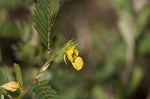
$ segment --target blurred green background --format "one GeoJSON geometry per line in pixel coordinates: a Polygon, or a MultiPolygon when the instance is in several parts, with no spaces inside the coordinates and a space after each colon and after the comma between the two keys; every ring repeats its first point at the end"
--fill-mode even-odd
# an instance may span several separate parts
{"type": "MultiPolygon", "coordinates": [[[[64,0],[62,4],[55,23],[53,31],[55,35],[52,41],[51,48],[51,52],[59,48],[69,40],[74,37],[79,43],[78,47],[79,49],[80,55],[84,60],[84,66],[82,70],[78,71],[75,70],[68,61],[67,67],[64,62],[62,57],[57,58],[52,64],[50,68],[42,75],[41,79],[48,79],[50,84],[52,88],[56,89],[63,99],[150,99],[150,0],[64,0]]],[[[32,24],[33,8],[33,4],[38,2],[35,0],[0,0],[0,70],[3,71],[8,81],[11,81],[15,79],[13,68],[13,63],[18,63],[21,67],[23,73],[23,77],[24,85],[27,85],[35,74],[37,70],[45,61],[47,57],[47,48],[41,42],[38,37],[37,33],[32,24]]],[[[33,94],[31,89],[23,99],[32,99],[34,94],[33,94]]]]}

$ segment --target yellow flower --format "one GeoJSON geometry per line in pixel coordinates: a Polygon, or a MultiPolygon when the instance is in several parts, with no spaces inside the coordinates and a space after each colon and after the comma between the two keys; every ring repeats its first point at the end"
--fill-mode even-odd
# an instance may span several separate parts
{"type": "Polygon", "coordinates": [[[19,87],[20,89],[20,87],[19,83],[15,82],[8,82],[10,83],[6,83],[1,86],[2,88],[8,90],[12,92],[15,92],[19,87]]]}
{"type": "MultiPolygon", "coordinates": [[[[82,58],[78,56],[79,54],[78,50],[74,48],[76,47],[74,46],[70,47],[65,53],[65,57],[66,55],[68,59],[69,59],[73,66],[76,70],[80,70],[83,66],[83,62],[82,58]]],[[[64,59],[65,61],[65,58],[64,59]]]]}

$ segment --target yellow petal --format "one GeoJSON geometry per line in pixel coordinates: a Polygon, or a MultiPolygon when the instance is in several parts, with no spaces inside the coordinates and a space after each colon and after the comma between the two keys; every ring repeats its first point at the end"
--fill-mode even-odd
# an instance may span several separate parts
{"type": "Polygon", "coordinates": [[[66,55],[70,61],[74,61],[73,60],[72,54],[74,53],[74,49],[70,48],[72,49],[70,49],[66,51],[66,55]]]}
{"type": "Polygon", "coordinates": [[[75,53],[77,57],[79,53],[77,49],[74,49],[74,53],[75,53]]]}
{"type": "Polygon", "coordinates": [[[19,83],[15,82],[8,82],[10,83],[6,83],[1,86],[1,87],[5,89],[13,92],[17,90],[19,87],[20,89],[19,83]]]}
{"type": "Polygon", "coordinates": [[[80,70],[83,66],[83,61],[81,57],[77,57],[74,62],[71,62],[73,66],[76,70],[80,70]]]}

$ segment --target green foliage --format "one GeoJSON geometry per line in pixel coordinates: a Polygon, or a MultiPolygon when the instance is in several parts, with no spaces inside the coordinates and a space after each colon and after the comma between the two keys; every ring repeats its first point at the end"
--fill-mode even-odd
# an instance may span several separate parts
{"type": "Polygon", "coordinates": [[[3,73],[3,69],[1,67],[0,69],[0,85],[4,84],[6,82],[6,78],[3,73]]]}
{"type": "Polygon", "coordinates": [[[46,59],[47,53],[43,51],[45,50],[43,48],[38,46],[39,47],[35,46],[29,42],[25,42],[27,43],[19,43],[16,47],[14,44],[13,49],[15,50],[16,58],[20,61],[26,61],[26,64],[24,65],[29,66],[34,65],[32,66],[37,65],[41,65],[44,59],[46,59]],[[34,61],[32,60],[34,57],[34,61]]]}
{"type": "Polygon", "coordinates": [[[34,22],[34,25],[36,29],[39,34],[39,36],[42,41],[45,45],[49,47],[48,43],[50,43],[50,33],[53,25],[55,21],[56,16],[59,8],[58,0],[38,0],[38,4],[34,6],[36,7],[35,8],[34,12],[35,14],[33,18],[34,22]]]}
{"type": "Polygon", "coordinates": [[[21,0],[10,0],[12,1],[8,0],[0,0],[0,6],[5,7],[15,8],[20,1],[21,0]]]}
{"type": "Polygon", "coordinates": [[[143,75],[143,74],[142,70],[138,67],[135,67],[132,74],[131,79],[129,82],[128,87],[128,91],[129,93],[134,91],[137,87],[139,83],[140,82],[143,75]]]}
{"type": "Polygon", "coordinates": [[[14,38],[18,36],[19,33],[17,28],[13,23],[7,22],[9,23],[4,23],[1,27],[0,25],[1,32],[1,36],[6,37],[9,35],[9,36],[14,37],[14,38]]]}
{"type": "MultiPolygon", "coordinates": [[[[2,69],[0,69],[0,85],[4,84],[5,79],[3,73],[2,69]]],[[[1,87],[0,89],[0,94],[4,93],[3,92],[3,89],[1,87]]]]}
{"type": "Polygon", "coordinates": [[[147,7],[146,7],[143,9],[142,10],[139,14],[137,18],[137,24],[136,22],[137,26],[137,29],[140,34],[145,27],[146,29],[146,25],[149,23],[146,21],[150,21],[148,20],[150,17],[150,6],[149,6],[147,7]]]}
{"type": "Polygon", "coordinates": [[[30,67],[29,66],[41,65],[43,62],[47,57],[47,53],[43,47],[42,47],[40,43],[39,42],[38,46],[35,44],[33,44],[32,40],[34,40],[31,35],[32,35],[31,29],[32,25],[28,23],[23,23],[21,24],[20,22],[16,22],[18,23],[16,24],[19,32],[20,33],[19,36],[21,38],[19,43],[18,41],[18,44],[12,46],[15,55],[17,60],[22,61],[24,61],[24,63],[28,63],[23,65],[30,67]],[[21,35],[24,34],[24,36],[21,35]],[[34,61],[32,60],[33,58],[34,60],[34,61]]]}
{"type": "Polygon", "coordinates": [[[22,5],[26,3],[27,4],[28,2],[28,4],[34,1],[32,0],[23,0],[25,1],[19,0],[10,0],[12,1],[8,0],[0,0],[0,7],[10,9],[15,9],[20,5],[22,5]]]}
{"type": "MultiPolygon", "coordinates": [[[[148,0],[139,0],[135,3],[136,0],[100,0],[94,1],[81,2],[81,0],[74,0],[74,2],[65,0],[64,5],[61,9],[60,15],[56,25],[55,30],[60,33],[55,36],[53,40],[51,39],[54,31],[52,30],[59,8],[59,0],[0,0],[0,31],[1,29],[0,38],[0,63],[2,63],[0,71],[0,85],[1,85],[10,81],[15,81],[14,71],[11,66],[16,60],[21,66],[23,78],[20,77],[21,72],[18,65],[15,63],[15,70],[18,82],[22,83],[21,79],[23,79],[24,87],[30,85],[29,81],[34,77],[38,70],[38,66],[41,66],[46,59],[47,61],[47,51],[38,39],[36,40],[34,34],[30,18],[32,13],[32,8],[28,1],[35,2],[35,6],[33,19],[34,25],[42,42],[49,47],[50,42],[52,41],[50,53],[53,57],[49,59],[52,62],[45,74],[39,77],[43,80],[46,79],[50,80],[51,85],[48,84],[48,81],[37,82],[34,87],[35,98],[47,98],[47,96],[57,96],[56,91],[49,86],[53,86],[57,89],[63,99],[104,99],[108,98],[117,99],[126,99],[135,94],[136,88],[139,87],[139,83],[144,79],[141,91],[146,92],[147,83],[149,83],[149,66],[150,44],[150,35],[149,37],[150,30],[149,26],[150,8],[148,0]],[[65,48],[60,49],[64,41],[75,36],[78,38],[79,42],[81,50],[80,54],[84,57],[84,68],[78,72],[74,71],[69,63],[66,67],[63,61],[60,65],[60,63],[63,59],[62,57],[56,57],[64,52],[65,48]],[[126,83],[122,81],[122,74],[126,65],[128,60],[131,58],[126,56],[131,54],[127,52],[129,47],[125,44],[129,44],[133,43],[134,50],[134,54],[133,64],[129,67],[132,67],[130,78],[126,83]],[[91,47],[86,41],[86,37],[89,37],[89,43],[91,37],[96,34],[95,38],[91,39],[96,42],[91,42],[91,47]],[[6,44],[8,42],[12,43],[8,48],[6,44]],[[94,13],[88,9],[94,8],[94,13]],[[139,6],[146,2],[148,2],[142,7],[139,6]],[[54,70],[59,64],[59,68],[55,71],[54,70]],[[88,28],[88,31],[84,34],[85,29],[88,28]],[[93,7],[97,2],[98,7],[93,7]],[[12,51],[8,51],[13,46],[12,51]],[[79,34],[80,30],[84,33],[79,34]],[[137,9],[134,5],[140,7],[137,9]],[[81,20],[78,25],[78,19],[81,20]],[[33,44],[34,40],[38,42],[33,44]],[[13,38],[15,42],[11,42],[13,38]],[[126,42],[122,42],[124,38],[126,42]],[[85,42],[86,46],[82,46],[85,42]]],[[[33,95],[32,90],[26,92],[29,92],[22,96],[25,99],[30,99],[33,95]]],[[[14,98],[21,92],[19,91],[12,93],[7,93],[14,98]]],[[[8,98],[4,89],[0,89],[1,99],[3,95],[8,98]]],[[[40,74],[42,73],[45,68],[41,68],[40,74]]],[[[24,89],[29,89],[25,87],[24,89]]],[[[24,90],[21,93],[26,91],[24,90]]]]}
{"type": "Polygon", "coordinates": [[[48,81],[46,80],[42,80],[44,81],[38,82],[34,85],[33,91],[35,94],[35,98],[38,99],[60,99],[60,97],[55,90],[51,88],[52,87],[48,85],[48,81]]]}
{"type": "Polygon", "coordinates": [[[132,4],[131,0],[114,0],[113,4],[114,2],[115,4],[115,11],[116,9],[118,13],[119,11],[119,13],[123,11],[131,12],[132,7],[131,4],[132,4]]]}
{"type": "MultiPolygon", "coordinates": [[[[1,86],[2,85],[8,81],[6,75],[5,76],[2,68],[0,68],[0,86],[1,86]]],[[[5,90],[4,90],[0,87],[0,91],[0,95],[3,94],[5,94],[5,90]]]]}
{"type": "Polygon", "coordinates": [[[16,76],[17,82],[19,83],[21,91],[22,91],[23,86],[22,79],[22,75],[20,67],[18,64],[14,63],[14,68],[16,76]]]}
{"type": "Polygon", "coordinates": [[[93,85],[92,94],[92,99],[107,99],[107,97],[105,93],[104,93],[102,88],[100,87],[102,86],[96,85],[94,87],[93,85]]]}
{"type": "Polygon", "coordinates": [[[141,39],[141,40],[138,47],[138,51],[139,55],[143,55],[150,54],[150,35],[147,35],[142,38],[144,39],[141,39]]]}

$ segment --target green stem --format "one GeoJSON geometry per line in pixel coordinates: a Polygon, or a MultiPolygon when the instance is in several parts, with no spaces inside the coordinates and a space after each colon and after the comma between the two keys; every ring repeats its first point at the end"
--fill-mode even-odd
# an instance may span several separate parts
{"type": "MultiPolygon", "coordinates": [[[[43,66],[42,64],[42,66],[37,73],[37,74],[34,78],[28,85],[22,92],[16,99],[21,99],[31,87],[31,85],[35,83],[38,79],[42,73],[43,72],[44,72],[43,70],[41,73],[41,69],[42,69],[50,63],[51,62],[46,61],[44,64],[43,66]],[[38,77],[36,76],[39,75],[38,77]]],[[[53,60],[53,59],[52,58],[52,60],[53,60]]]]}
{"type": "Polygon", "coordinates": [[[26,93],[30,88],[31,86],[37,79],[33,79],[28,85],[22,92],[16,99],[21,99],[26,93]]]}
{"type": "Polygon", "coordinates": [[[68,41],[65,45],[58,53],[54,53],[50,56],[49,56],[48,60],[44,63],[37,73],[37,74],[31,82],[30,82],[26,88],[25,87],[19,96],[15,99],[21,99],[27,92],[31,87],[31,85],[35,83],[44,71],[48,68],[50,64],[54,59],[60,55],[65,52],[65,49],[66,51],[69,47],[77,45],[74,43],[73,42],[71,39],[70,41],[68,41]]]}

